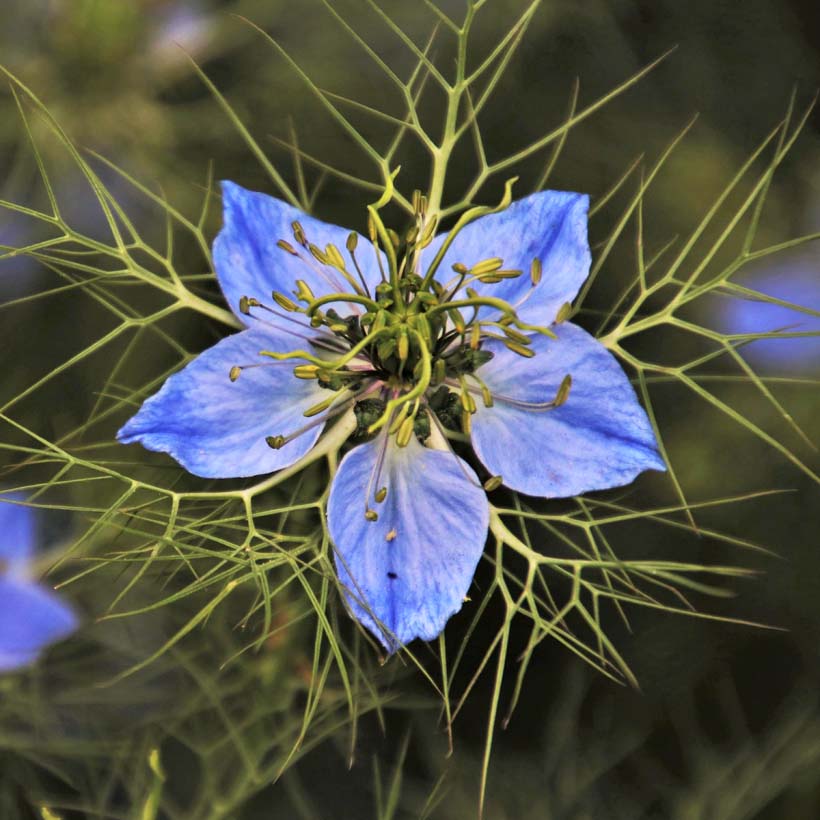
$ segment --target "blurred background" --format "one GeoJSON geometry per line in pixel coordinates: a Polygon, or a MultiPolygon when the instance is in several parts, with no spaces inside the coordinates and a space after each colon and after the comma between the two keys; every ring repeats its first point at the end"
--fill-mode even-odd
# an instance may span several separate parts
{"type": "MultiPolygon", "coordinates": [[[[780,557],[736,550],[707,536],[661,529],[624,528],[623,538],[637,553],[739,563],[762,573],[738,583],[730,600],[706,601],[710,612],[775,626],[771,631],[639,610],[625,628],[612,611],[610,629],[640,684],[640,692],[595,675],[560,646],[546,642],[535,655],[516,712],[494,743],[485,817],[574,820],[606,818],[816,820],[820,813],[820,545],[815,484],[781,455],[680,388],[658,389],[655,408],[681,482],[691,502],[775,488],[786,492],[704,512],[697,524],[767,547],[780,557]]],[[[378,680],[390,707],[383,722],[363,714],[352,761],[340,692],[298,763],[274,784],[237,777],[242,754],[276,755],[299,735],[311,637],[296,630],[225,673],[220,664],[243,645],[228,615],[202,633],[196,651],[182,650],[115,686],[95,687],[187,620],[167,609],[100,627],[87,647],[58,647],[38,671],[0,680],[0,817],[337,818],[475,817],[492,679],[485,673],[456,721],[451,756],[435,699],[421,677],[400,665],[378,680]],[[148,762],[154,748],[162,748],[163,774],[148,762]],[[225,793],[233,797],[222,814],[213,807],[225,793]]],[[[319,86],[402,117],[401,101],[318,0],[3,0],[0,62],[41,98],[75,144],[111,160],[184,213],[196,214],[210,174],[275,194],[268,178],[185,55],[197,61],[289,182],[297,178],[287,141],[347,174],[374,175],[295,73],[240,15],[275,36],[319,86]]],[[[693,229],[735,171],[785,114],[792,93],[801,112],[820,88],[820,13],[812,0],[751,0],[743,4],[710,0],[544,0],[481,122],[486,151],[491,158],[532,141],[563,120],[576,77],[584,106],[675,45],[678,49],[645,79],[572,131],[548,184],[601,197],[640,154],[652,163],[695,112],[700,118],[660,175],[644,205],[646,247],[653,250],[693,229]]],[[[5,364],[0,399],[9,399],[105,328],[106,312],[74,292],[31,300],[56,284],[45,267],[7,256],[0,259],[0,350],[5,364]]],[[[773,182],[756,244],[767,246],[820,230],[820,114],[815,112],[773,182]]],[[[818,441],[819,337],[755,340],[742,351],[811,440],[818,441]]],[[[17,406],[18,420],[52,438],[81,425],[97,398],[100,362],[89,360],[17,406]]],[[[736,283],[820,311],[820,249],[809,243],[744,268],[736,283]]],[[[39,208],[49,202],[13,96],[0,89],[0,199],[39,208]]],[[[725,333],[820,330],[818,319],[772,303],[717,296],[698,305],[697,321],[725,333]]],[[[88,235],[105,234],[100,208],[65,150],[34,116],[30,125],[71,223],[88,235]]],[[[373,196],[305,162],[317,216],[351,227],[373,196]]],[[[631,238],[612,251],[579,320],[592,332],[635,272],[631,238]]],[[[331,3],[403,78],[412,70],[413,58],[362,0],[331,3]]],[[[727,383],[720,392],[816,466],[816,454],[742,383],[727,383]]],[[[122,177],[99,163],[93,166],[149,241],[163,242],[164,224],[122,177]]],[[[484,53],[525,6],[516,0],[487,0],[476,25],[474,53],[484,53]]],[[[426,42],[434,20],[423,5],[377,0],[418,44],[426,42]]],[[[0,211],[0,246],[19,246],[39,241],[36,223],[0,211]]],[[[166,329],[194,351],[210,345],[216,332],[182,316],[166,329]]],[[[594,248],[607,236],[626,201],[617,196],[597,212],[589,230],[594,248]]],[[[424,158],[411,152],[402,159],[404,191],[426,184],[424,158]]],[[[671,333],[661,354],[671,361],[698,355],[671,333]]],[[[672,498],[659,479],[639,486],[658,505],[672,498]]],[[[439,65],[449,68],[453,57],[444,37],[432,47],[439,65]]],[[[453,167],[452,192],[468,186],[473,168],[453,167]]],[[[462,0],[436,0],[441,9],[459,19],[462,0]]],[[[364,119],[361,128],[379,144],[379,124],[364,119]]],[[[220,227],[217,207],[206,224],[209,238],[220,227]]],[[[432,97],[424,113],[433,123],[441,105],[432,97]]],[[[87,613],[97,612],[93,590],[81,602],[87,613]]],[[[192,251],[190,274],[207,273],[192,251]]],[[[522,178],[539,174],[542,162],[521,169],[522,178]]],[[[158,344],[156,355],[171,366],[171,352],[158,344]]],[[[513,648],[527,640],[513,629],[513,648]]]]}

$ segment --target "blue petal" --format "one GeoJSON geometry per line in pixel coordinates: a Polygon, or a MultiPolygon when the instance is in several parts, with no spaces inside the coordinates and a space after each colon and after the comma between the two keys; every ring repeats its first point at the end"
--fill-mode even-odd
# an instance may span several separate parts
{"type": "Polygon", "coordinates": [[[265,436],[290,434],[310,422],[302,413],[309,407],[330,395],[313,380],[300,380],[293,376],[294,361],[279,363],[258,355],[261,350],[285,352],[308,346],[305,341],[272,328],[247,330],[226,338],[202,353],[182,370],[169,378],[158,393],[145,401],[138,413],[117,433],[119,441],[126,444],[139,442],[149,450],[167,452],[191,473],[204,477],[217,478],[244,477],[273,472],[294,463],[312,448],[322,429],[320,423],[277,451],[266,445],[265,436]],[[232,365],[258,364],[263,366],[244,369],[237,381],[231,382],[229,374],[232,365]]]}
{"type": "Polygon", "coordinates": [[[430,641],[442,631],[449,617],[460,609],[484,547],[489,519],[488,501],[471,468],[451,453],[424,448],[414,437],[406,448],[398,448],[391,436],[377,486],[371,486],[370,507],[377,510],[379,518],[374,522],[365,519],[366,496],[375,464],[379,456],[381,438],[358,446],[344,457],[333,483],[328,504],[329,531],[336,548],[336,567],[349,606],[354,616],[392,652],[417,637],[430,641]],[[371,496],[381,487],[388,487],[384,502],[376,503],[371,496]]]}
{"type": "Polygon", "coordinates": [[[68,636],[78,627],[78,620],[72,609],[49,590],[42,586],[5,577],[0,579],[0,670],[5,671],[18,668],[33,662],[44,647],[68,636]]]}
{"type": "Polygon", "coordinates": [[[570,323],[554,326],[558,340],[535,336],[532,346],[537,355],[528,360],[492,341],[483,348],[494,353],[494,358],[477,372],[494,394],[526,402],[549,402],[554,398],[563,378],[568,374],[573,378],[568,400],[560,407],[539,411],[525,410],[497,398],[492,408],[485,408],[480,400],[473,421],[472,443],[478,457],[492,474],[501,475],[506,486],[530,495],[548,497],[570,497],[584,492],[626,485],[645,469],[665,470],[665,465],[658,452],[653,429],[628,379],[613,355],[582,329],[570,323]]]}
{"type": "MultiPolygon", "coordinates": [[[[297,279],[304,280],[317,297],[336,292],[351,292],[352,288],[339,273],[315,261],[309,252],[298,247],[293,237],[292,222],[299,221],[309,241],[324,251],[327,244],[334,244],[344,256],[349,270],[355,275],[355,269],[345,247],[350,230],[317,220],[294,207],[271,196],[247,190],[232,182],[224,181],[222,185],[223,209],[223,226],[214,243],[213,252],[217,277],[228,304],[244,323],[248,318],[239,312],[238,306],[241,296],[254,297],[269,305],[272,290],[288,295],[293,293],[297,279]],[[276,245],[279,240],[285,240],[295,247],[309,262],[291,255],[276,245]]],[[[382,279],[370,241],[359,236],[359,247],[355,255],[371,292],[382,279]]],[[[344,305],[335,305],[341,314],[344,305]]]]}
{"type": "MultiPolygon", "coordinates": [[[[562,305],[573,300],[589,273],[591,258],[587,235],[588,195],[571,192],[544,191],[513,202],[505,211],[480,218],[460,231],[445,255],[435,277],[444,284],[453,277],[452,264],[459,262],[470,267],[483,260],[496,257],[503,258],[503,268],[523,270],[522,276],[492,284],[473,283],[478,294],[500,298],[520,307],[517,312],[521,319],[532,324],[550,325],[562,305]],[[542,263],[542,278],[540,284],[533,289],[529,273],[532,262],[537,257],[542,263]]],[[[425,264],[429,263],[446,238],[442,235],[436,238],[425,253],[425,264]]]]}
{"type": "Polygon", "coordinates": [[[14,575],[24,574],[27,565],[36,547],[37,536],[36,515],[35,511],[21,503],[10,503],[24,501],[26,496],[16,492],[0,494],[0,561],[5,565],[4,572],[14,575]]]}

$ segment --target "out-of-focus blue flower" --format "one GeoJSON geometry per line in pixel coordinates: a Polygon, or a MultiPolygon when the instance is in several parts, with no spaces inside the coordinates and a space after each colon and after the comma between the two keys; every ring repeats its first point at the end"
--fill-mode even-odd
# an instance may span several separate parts
{"type": "Polygon", "coordinates": [[[157,18],[150,44],[151,56],[163,64],[184,64],[187,60],[185,52],[195,56],[208,46],[213,37],[214,21],[204,13],[199,2],[175,2],[155,13],[157,18]]]}
{"type": "Polygon", "coordinates": [[[808,252],[803,250],[769,263],[765,268],[752,273],[739,282],[746,288],[777,300],[782,303],[761,298],[752,293],[746,296],[736,295],[718,302],[718,324],[723,333],[738,334],[782,331],[786,333],[809,333],[818,335],[758,339],[743,346],[743,354],[751,363],[764,368],[790,372],[818,372],[820,368],[820,304],[820,261],[814,242],[808,252]]]}
{"type": "Polygon", "coordinates": [[[73,610],[50,590],[31,578],[31,566],[38,539],[34,510],[23,504],[24,498],[16,493],[7,493],[0,496],[0,649],[0,671],[8,671],[32,664],[46,646],[65,638],[77,629],[78,620],[73,610]]]}
{"type": "Polygon", "coordinates": [[[422,206],[417,206],[416,225],[402,241],[383,230],[381,248],[344,229],[321,222],[280,201],[226,182],[223,186],[224,226],[214,245],[216,271],[224,296],[247,329],[216,344],[171,378],[119,432],[119,441],[169,453],[192,473],[207,477],[242,477],[275,471],[294,464],[314,446],[327,422],[341,414],[362,441],[342,458],[328,497],[328,526],[335,548],[336,567],[350,611],[391,651],[414,638],[433,639],[461,606],[483,550],[489,523],[489,503],[474,470],[448,446],[446,433],[460,427],[495,484],[540,497],[562,497],[629,484],[644,469],[664,470],[651,425],[616,358],[579,326],[556,319],[588,276],[587,196],[546,190],[444,235],[435,236],[422,206]]]}

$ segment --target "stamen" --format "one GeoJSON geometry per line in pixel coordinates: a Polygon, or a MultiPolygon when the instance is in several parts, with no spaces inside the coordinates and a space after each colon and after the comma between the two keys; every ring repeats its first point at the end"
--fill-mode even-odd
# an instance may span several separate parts
{"type": "MultiPolygon", "coordinates": [[[[296,256],[307,265],[332,288],[343,292],[344,288],[336,278],[322,267],[318,266],[311,260],[303,256],[284,240],[278,240],[277,245],[283,250],[296,256]]],[[[300,223],[292,222],[292,228],[294,237],[297,243],[310,252],[312,256],[323,265],[330,265],[330,258],[315,245],[309,242],[300,223]]]]}
{"type": "Polygon", "coordinates": [[[288,297],[278,292],[272,292],[272,297],[279,307],[289,312],[303,312],[303,310],[288,297]]]}
{"type": "Polygon", "coordinates": [[[504,345],[511,351],[525,358],[531,358],[535,356],[535,352],[526,346],[505,339],[504,345]]]}
{"type": "MultiPolygon", "coordinates": [[[[473,372],[469,376],[481,384],[480,389],[467,385],[466,388],[470,393],[483,396],[486,390],[492,401],[498,401],[522,409],[535,412],[553,409],[562,405],[567,401],[572,384],[571,373],[564,376],[553,399],[545,402],[530,402],[508,396],[495,392],[490,393],[486,384],[473,372]]],[[[446,379],[444,383],[449,386],[455,388],[463,385],[452,379],[446,379]]]]}
{"type": "MultiPolygon", "coordinates": [[[[370,521],[376,521],[379,515],[369,507],[369,501],[373,487],[381,484],[380,478],[386,455],[386,452],[389,440],[389,434],[386,427],[380,435],[378,455],[369,479],[365,495],[365,518],[370,521]]],[[[383,501],[387,493],[387,488],[383,485],[374,497],[377,503],[381,503],[378,497],[384,489],[383,501]]]]}
{"type": "Polygon", "coordinates": [[[276,244],[280,248],[290,254],[294,256],[298,256],[298,253],[293,247],[290,243],[283,239],[279,239],[276,244]]]}
{"type": "Polygon", "coordinates": [[[503,479],[501,475],[496,475],[491,477],[486,481],[484,483],[483,487],[487,492],[491,492],[497,489],[503,484],[503,479]]]}
{"type": "Polygon", "coordinates": [[[355,232],[351,232],[348,237],[346,244],[346,248],[350,255],[360,281],[364,289],[365,294],[369,297],[371,297],[371,293],[369,287],[357,260],[355,254],[358,243],[358,234],[355,232]]]}
{"type": "Polygon", "coordinates": [[[337,352],[343,352],[344,348],[339,348],[337,338],[320,330],[318,334],[310,335],[296,331],[278,324],[274,325],[251,313],[251,307],[255,307],[265,311],[306,331],[304,322],[294,318],[285,313],[281,313],[255,298],[243,296],[240,300],[240,309],[245,315],[266,326],[271,327],[301,339],[314,345],[321,336],[327,344],[336,344],[337,352]]]}
{"type": "Polygon", "coordinates": [[[572,312],[572,306],[570,302],[565,302],[559,309],[554,322],[556,324],[560,324],[567,320],[570,316],[572,312]]]}
{"type": "Polygon", "coordinates": [[[408,445],[414,432],[415,417],[411,415],[406,418],[400,427],[396,435],[396,442],[397,446],[403,448],[408,445]]]}
{"type": "Polygon", "coordinates": [[[384,271],[381,255],[379,251],[378,236],[376,225],[373,215],[369,213],[368,218],[368,232],[371,245],[374,251],[382,282],[383,283],[387,283],[387,278],[384,271]]]}
{"type": "MultiPolygon", "coordinates": [[[[358,392],[341,402],[330,407],[324,415],[319,416],[295,431],[286,435],[275,435],[266,437],[266,443],[273,449],[280,449],[306,432],[328,421],[348,409],[356,402],[380,387],[380,383],[376,382],[365,389],[358,392]]],[[[342,395],[344,391],[339,391],[334,399],[342,395]]]]}

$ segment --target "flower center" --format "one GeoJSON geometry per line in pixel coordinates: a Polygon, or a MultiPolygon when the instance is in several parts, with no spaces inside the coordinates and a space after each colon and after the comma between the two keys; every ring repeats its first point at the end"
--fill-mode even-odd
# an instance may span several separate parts
{"type": "MultiPolygon", "coordinates": [[[[307,341],[304,349],[289,352],[265,351],[261,354],[279,364],[295,359],[294,377],[315,380],[331,394],[304,413],[307,417],[319,416],[298,431],[268,437],[267,442],[275,449],[337,413],[354,406],[360,436],[383,430],[403,447],[414,433],[423,441],[430,433],[432,423],[469,434],[478,399],[488,408],[498,399],[542,410],[564,401],[570,385],[567,377],[555,397],[536,405],[493,394],[477,372],[494,356],[485,346],[491,338],[519,356],[531,358],[533,333],[555,337],[550,328],[525,324],[516,312],[541,279],[541,263],[534,258],[528,271],[531,287],[515,305],[492,295],[492,285],[523,276],[525,271],[505,268],[502,257],[453,263],[450,280],[435,276],[460,229],[489,209],[480,207],[466,213],[433,252],[437,218],[428,214],[426,198],[418,191],[413,196],[414,219],[403,235],[385,227],[374,205],[369,208],[368,228],[369,244],[351,232],[345,246],[346,255],[332,243],[322,248],[312,242],[299,222],[292,223],[292,241],[281,237],[277,243],[282,252],[301,259],[312,280],[325,283],[330,292],[317,298],[305,279],[296,279],[291,295],[273,291],[271,306],[250,295],[239,302],[242,313],[259,319],[261,310],[293,323],[294,333],[307,341]],[[362,270],[363,253],[374,254],[381,280],[371,288],[362,270]]],[[[238,378],[243,367],[238,365],[231,370],[231,379],[238,378]]]]}

